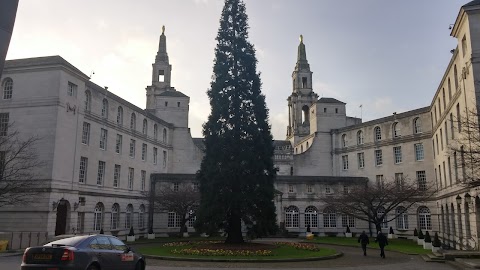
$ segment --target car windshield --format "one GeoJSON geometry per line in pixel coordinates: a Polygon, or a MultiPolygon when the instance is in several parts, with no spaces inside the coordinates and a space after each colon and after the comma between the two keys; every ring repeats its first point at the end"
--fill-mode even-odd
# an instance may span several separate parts
{"type": "Polygon", "coordinates": [[[86,236],[78,236],[74,237],[71,237],[54,241],[47,244],[44,246],[75,246],[87,238],[86,236]]]}

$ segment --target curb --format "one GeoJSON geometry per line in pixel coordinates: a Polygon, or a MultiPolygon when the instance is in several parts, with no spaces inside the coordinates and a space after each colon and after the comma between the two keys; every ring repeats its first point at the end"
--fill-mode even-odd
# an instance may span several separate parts
{"type": "Polygon", "coordinates": [[[287,262],[295,262],[314,261],[334,259],[341,257],[345,254],[341,252],[332,255],[320,257],[306,258],[279,259],[265,259],[261,260],[249,259],[224,259],[192,258],[170,257],[166,256],[146,255],[142,256],[148,259],[161,260],[178,261],[201,262],[234,262],[239,263],[237,262],[250,263],[264,263],[287,262]]]}

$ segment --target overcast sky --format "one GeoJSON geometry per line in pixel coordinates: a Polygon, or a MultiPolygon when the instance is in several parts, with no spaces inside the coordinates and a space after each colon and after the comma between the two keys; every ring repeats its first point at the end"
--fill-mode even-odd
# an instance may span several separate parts
{"type": "MultiPolygon", "coordinates": [[[[469,0],[290,0],[245,0],[250,28],[250,39],[257,51],[258,66],[263,83],[262,90],[266,97],[274,139],[285,139],[288,117],[286,100],[292,91],[291,74],[295,65],[299,34],[303,34],[309,63],[313,74],[314,91],[321,97],[332,97],[347,103],[347,115],[360,117],[359,105],[363,103],[363,120],[365,121],[429,105],[452,55],[449,50],[456,48],[457,41],[450,36],[449,24],[453,24],[461,6],[469,0]]],[[[151,70],[158,47],[158,41],[162,26],[166,25],[167,49],[173,69],[172,86],[190,97],[189,126],[194,137],[201,137],[202,125],[211,111],[206,93],[212,73],[215,43],[223,0],[37,0],[20,0],[13,34],[7,59],[60,55],[89,76],[94,70],[92,81],[138,106],[145,109],[145,87],[151,84],[151,70]]]]}

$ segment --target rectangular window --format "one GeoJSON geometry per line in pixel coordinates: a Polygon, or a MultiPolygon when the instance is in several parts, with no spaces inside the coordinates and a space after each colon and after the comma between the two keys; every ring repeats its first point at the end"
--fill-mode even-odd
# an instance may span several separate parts
{"type": "Polygon", "coordinates": [[[454,114],[450,113],[450,123],[451,135],[451,139],[455,139],[454,124],[453,115],[454,114]]]}
{"type": "Polygon", "coordinates": [[[332,192],[331,187],[327,186],[326,188],[325,186],[325,193],[328,194],[332,194],[332,192]]]}
{"type": "Polygon", "coordinates": [[[290,193],[294,193],[294,185],[288,185],[288,192],[290,193]]]}
{"type": "Polygon", "coordinates": [[[147,144],[142,144],[142,160],[145,161],[146,161],[147,155],[147,144]]]}
{"type": "Polygon", "coordinates": [[[443,131],[441,127],[440,129],[440,138],[441,148],[442,152],[444,148],[443,137],[443,131]]]}
{"type": "Polygon", "coordinates": [[[457,102],[456,108],[457,118],[458,132],[460,133],[462,130],[461,120],[460,109],[459,105],[457,102]]]}
{"type": "Polygon", "coordinates": [[[362,151],[361,153],[357,153],[358,167],[359,168],[364,168],[365,164],[364,163],[364,154],[362,151]]]}
{"type": "Polygon", "coordinates": [[[342,155],[342,160],[343,170],[348,170],[348,155],[344,155],[343,157],[342,155]]]}
{"type": "Polygon", "coordinates": [[[418,144],[414,144],[415,156],[415,160],[418,161],[424,160],[424,151],[423,144],[421,143],[416,143],[418,144]]]}
{"type": "Polygon", "coordinates": [[[448,172],[450,185],[454,184],[453,183],[452,179],[451,164],[451,159],[449,155],[448,160],[448,172]]]}
{"type": "Polygon", "coordinates": [[[435,138],[436,148],[437,156],[439,153],[439,145],[438,134],[435,134],[435,138]]]}
{"type": "Polygon", "coordinates": [[[395,182],[396,186],[398,189],[402,189],[404,185],[404,180],[403,173],[395,173],[395,182]]]}
{"type": "Polygon", "coordinates": [[[153,164],[157,164],[158,154],[158,150],[155,146],[153,149],[153,164]]]}
{"type": "Polygon", "coordinates": [[[114,171],[113,187],[119,187],[120,177],[121,169],[121,165],[119,165],[115,164],[114,171]]]}
{"type": "Polygon", "coordinates": [[[462,39],[462,56],[465,57],[467,49],[467,46],[466,37],[465,35],[462,39]]]}
{"type": "Polygon", "coordinates": [[[349,190],[348,186],[344,185],[343,188],[343,193],[346,194],[344,195],[349,194],[349,190]]]}
{"type": "Polygon", "coordinates": [[[373,151],[375,152],[375,165],[378,166],[382,165],[383,164],[382,155],[382,150],[377,150],[373,151]]]}
{"type": "Polygon", "coordinates": [[[165,71],[163,70],[159,70],[159,74],[158,79],[159,82],[164,82],[165,78],[165,71]]]}
{"type": "Polygon", "coordinates": [[[146,185],[146,171],[142,170],[141,173],[141,191],[145,191],[146,185]]]}
{"type": "Polygon", "coordinates": [[[313,191],[313,185],[311,184],[307,184],[307,193],[312,193],[313,191]]]}
{"type": "Polygon", "coordinates": [[[85,183],[86,181],[88,165],[88,158],[84,157],[81,157],[80,161],[79,178],[79,183],[85,183]]]}
{"type": "Polygon", "coordinates": [[[454,161],[454,165],[453,166],[455,175],[455,179],[457,183],[459,182],[458,169],[457,154],[455,151],[453,157],[454,161]]]}
{"type": "Polygon", "coordinates": [[[173,190],[174,192],[178,192],[179,190],[179,184],[180,183],[177,182],[173,183],[173,190]]]}
{"type": "Polygon", "coordinates": [[[424,191],[426,191],[427,187],[426,179],[426,175],[425,171],[416,171],[416,176],[419,190],[424,191]]]}
{"type": "Polygon", "coordinates": [[[198,190],[199,192],[199,184],[200,183],[197,182],[193,183],[193,191],[197,192],[198,190]]]}
{"type": "Polygon", "coordinates": [[[83,212],[78,212],[77,217],[77,228],[76,232],[79,233],[83,233],[84,231],[84,227],[85,213],[83,212]]]}
{"type": "Polygon", "coordinates": [[[398,147],[393,147],[394,155],[394,160],[395,164],[398,164],[402,162],[402,155],[401,146],[396,146],[398,147]]]}
{"type": "Polygon", "coordinates": [[[344,227],[344,228],[348,226],[348,227],[353,228],[355,227],[355,218],[353,216],[342,214],[342,227],[344,227]]]}
{"type": "Polygon", "coordinates": [[[443,170],[444,178],[445,186],[447,186],[447,179],[445,161],[443,161],[442,166],[443,166],[443,170]]]}
{"type": "Polygon", "coordinates": [[[166,168],[167,164],[167,151],[163,151],[163,168],[166,168]]]}
{"type": "Polygon", "coordinates": [[[118,134],[117,133],[116,140],[116,150],[115,150],[117,154],[121,154],[122,148],[122,143],[123,139],[122,135],[118,134]]]}
{"type": "Polygon", "coordinates": [[[376,175],[376,180],[377,186],[379,189],[383,189],[384,185],[384,182],[383,175],[376,175]]]}
{"type": "Polygon", "coordinates": [[[108,131],[107,130],[102,128],[101,130],[100,139],[100,144],[99,142],[100,149],[105,150],[106,150],[107,140],[108,131]]]}
{"type": "Polygon", "coordinates": [[[445,145],[448,146],[448,130],[447,121],[444,122],[445,138],[445,145]]]}
{"type": "Polygon", "coordinates": [[[83,123],[82,138],[82,144],[88,145],[89,144],[90,130],[90,123],[85,122],[83,123]]]}
{"type": "Polygon", "coordinates": [[[102,186],[104,182],[105,174],[105,167],[106,165],[104,161],[99,161],[98,166],[97,184],[98,186],[102,186]]]}
{"type": "Polygon", "coordinates": [[[136,141],[132,139],[130,141],[130,150],[129,155],[131,158],[135,158],[135,147],[136,141]]]}
{"type": "Polygon", "coordinates": [[[180,215],[178,215],[174,212],[170,212],[168,213],[167,226],[169,228],[179,228],[180,226],[180,215]]]}
{"type": "Polygon", "coordinates": [[[74,84],[70,82],[68,82],[68,87],[67,92],[68,96],[76,97],[77,95],[77,85],[74,84]]]}
{"type": "Polygon", "coordinates": [[[440,187],[442,187],[443,183],[442,176],[441,167],[442,166],[438,165],[438,170],[439,176],[438,180],[440,183],[440,187]]]}
{"type": "Polygon", "coordinates": [[[9,120],[9,113],[0,113],[0,136],[7,136],[8,132],[9,120]]]}
{"type": "Polygon", "coordinates": [[[133,190],[134,174],[134,168],[130,168],[129,166],[128,179],[128,188],[129,190],[133,190]]]}

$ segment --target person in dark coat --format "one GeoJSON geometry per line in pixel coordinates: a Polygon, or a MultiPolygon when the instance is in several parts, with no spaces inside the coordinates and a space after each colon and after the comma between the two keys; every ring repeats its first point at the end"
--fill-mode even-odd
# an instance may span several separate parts
{"type": "Polygon", "coordinates": [[[376,238],[375,242],[378,242],[381,252],[380,256],[383,258],[385,258],[384,247],[389,244],[388,243],[387,237],[380,231],[379,231],[376,238]]]}
{"type": "Polygon", "coordinates": [[[366,250],[367,246],[369,243],[369,239],[364,230],[361,235],[360,235],[358,239],[358,243],[362,243],[361,244],[363,251],[365,257],[366,255],[366,250]]]}

